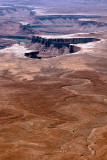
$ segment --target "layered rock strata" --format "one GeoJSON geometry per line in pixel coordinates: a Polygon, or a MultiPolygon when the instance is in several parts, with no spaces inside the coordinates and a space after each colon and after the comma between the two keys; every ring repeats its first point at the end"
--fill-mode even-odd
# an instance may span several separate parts
{"type": "Polygon", "coordinates": [[[69,48],[69,53],[71,53],[75,52],[74,49],[75,48],[77,48],[72,45],[72,44],[85,43],[96,41],[99,41],[99,39],[95,38],[68,38],[70,39],[66,38],[68,39],[62,39],[64,38],[60,39],[59,38],[57,39],[49,39],[51,38],[48,39],[37,36],[33,36],[32,39],[32,43],[41,43],[41,44],[46,46],[44,47],[50,47],[52,43],[54,47],[58,49],[63,48],[61,47],[65,47],[69,48]]]}

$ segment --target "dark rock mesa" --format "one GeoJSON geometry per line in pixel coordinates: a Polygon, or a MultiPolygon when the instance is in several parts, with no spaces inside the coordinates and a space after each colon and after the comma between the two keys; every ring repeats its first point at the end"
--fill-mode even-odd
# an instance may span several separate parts
{"type": "Polygon", "coordinates": [[[48,46],[49,48],[51,44],[53,44],[55,48],[59,49],[63,47],[68,47],[69,49],[69,53],[73,53],[78,51],[79,49],[79,47],[77,47],[71,44],[86,43],[95,41],[99,41],[101,39],[93,38],[73,38],[67,39],[69,38],[65,39],[62,39],[64,38],[60,39],[59,38],[57,39],[47,39],[37,36],[33,36],[32,39],[32,43],[42,43],[40,44],[45,45],[46,49],[48,46]]]}

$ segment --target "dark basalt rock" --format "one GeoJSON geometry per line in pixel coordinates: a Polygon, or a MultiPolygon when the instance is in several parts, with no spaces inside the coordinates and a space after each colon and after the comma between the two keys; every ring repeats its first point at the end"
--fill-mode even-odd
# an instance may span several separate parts
{"type": "Polygon", "coordinates": [[[25,53],[25,56],[31,58],[40,59],[42,58],[37,56],[39,53],[39,51],[36,51],[34,52],[25,53]]]}

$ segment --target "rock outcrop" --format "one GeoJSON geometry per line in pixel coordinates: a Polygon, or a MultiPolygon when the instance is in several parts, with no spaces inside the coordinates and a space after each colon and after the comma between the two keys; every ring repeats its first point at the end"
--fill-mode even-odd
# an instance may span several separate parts
{"type": "MultiPolygon", "coordinates": [[[[69,52],[72,53],[76,51],[74,50],[76,47],[75,48],[73,44],[83,43],[94,42],[92,41],[97,41],[100,39],[92,38],[69,38],[65,39],[61,38],[60,40],[60,38],[56,39],[49,39],[51,38],[48,39],[37,36],[33,36],[32,39],[32,43],[40,43],[46,47],[50,47],[52,43],[55,48],[60,49],[60,48],[65,47],[69,48],[69,52]]],[[[78,49],[75,50],[78,51],[78,49]]]]}
{"type": "Polygon", "coordinates": [[[25,56],[31,58],[40,59],[42,58],[37,56],[39,53],[39,51],[34,51],[36,52],[25,53],[25,56]]]}

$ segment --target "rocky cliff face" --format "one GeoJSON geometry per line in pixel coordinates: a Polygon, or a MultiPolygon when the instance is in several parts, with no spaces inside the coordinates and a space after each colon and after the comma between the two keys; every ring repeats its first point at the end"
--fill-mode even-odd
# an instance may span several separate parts
{"type": "Polygon", "coordinates": [[[49,44],[59,44],[66,45],[71,44],[86,43],[96,41],[100,40],[99,39],[93,38],[73,38],[67,39],[69,38],[65,39],[58,39],[60,38],[56,39],[47,39],[37,36],[35,37],[34,35],[32,38],[32,43],[36,43],[49,44]]]}
{"type": "Polygon", "coordinates": [[[63,48],[67,48],[70,50],[67,52],[72,53],[73,53],[79,50],[79,48],[73,45],[75,44],[82,43],[86,43],[96,41],[100,40],[99,39],[93,38],[71,38],[67,39],[69,38],[65,39],[61,38],[62,39],[57,38],[59,39],[47,39],[37,36],[33,36],[32,39],[32,43],[38,43],[42,45],[42,48],[44,48],[46,53],[47,47],[48,49],[51,48],[52,50],[52,46],[57,49],[62,51],[63,52],[62,55],[64,52],[65,51],[61,49],[63,48]]]}

